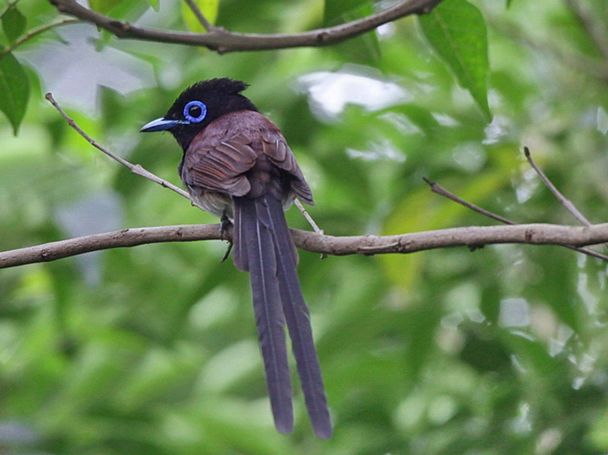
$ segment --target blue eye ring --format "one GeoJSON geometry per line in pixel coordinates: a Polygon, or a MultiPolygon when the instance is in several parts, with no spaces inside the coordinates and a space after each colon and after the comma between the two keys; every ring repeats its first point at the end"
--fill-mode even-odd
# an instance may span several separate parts
{"type": "Polygon", "coordinates": [[[198,123],[202,122],[205,118],[207,113],[207,108],[206,104],[198,100],[194,100],[187,103],[184,107],[183,111],[183,115],[186,120],[191,123],[198,123]]]}

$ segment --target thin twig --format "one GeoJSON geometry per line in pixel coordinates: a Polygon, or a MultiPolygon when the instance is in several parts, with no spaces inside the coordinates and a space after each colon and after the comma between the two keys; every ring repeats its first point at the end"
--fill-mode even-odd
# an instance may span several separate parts
{"type": "Polygon", "coordinates": [[[106,16],[83,6],[75,0],[49,0],[60,12],[76,17],[108,31],[119,38],[132,39],[206,47],[221,53],[236,51],[245,51],[325,46],[343,41],[373,30],[379,26],[407,16],[427,14],[443,0],[403,0],[390,7],[369,16],[334,26],[293,34],[262,34],[233,32],[217,27],[202,34],[161,30],[135,25],[106,16]]]}
{"type": "Polygon", "coordinates": [[[201,10],[196,3],[192,0],[185,0],[189,7],[200,23],[205,29],[207,31],[211,31],[215,29],[215,26],[208,21],[201,10]]]}
{"type": "Polygon", "coordinates": [[[315,233],[320,234],[324,234],[324,232],[317,224],[300,201],[296,198],[295,200],[294,198],[294,204],[309,224],[312,228],[315,233]]]}
{"type": "MultiPolygon", "coordinates": [[[[469,202],[457,196],[439,184],[423,176],[423,179],[429,186],[432,192],[447,198],[475,212],[487,217],[508,225],[519,225],[519,224],[507,218],[501,216],[469,202]]],[[[597,252],[589,248],[572,246],[573,245],[562,245],[564,247],[601,260],[608,262],[608,256],[597,252]]]]}
{"type": "Polygon", "coordinates": [[[138,164],[134,164],[123,158],[114,154],[102,146],[85,132],[78,125],[60,106],[55,100],[50,92],[45,95],[45,97],[63,117],[70,126],[90,144],[97,149],[113,160],[128,168],[133,173],[171,190],[190,201],[193,205],[197,205],[187,192],[167,181],[155,175],[138,164]]]}
{"type": "Polygon", "coordinates": [[[425,177],[423,177],[424,182],[428,184],[432,192],[447,198],[459,204],[485,216],[505,224],[513,225],[518,224],[513,221],[468,202],[449,191],[439,184],[425,177]]]}
{"type": "MultiPolygon", "coordinates": [[[[312,228],[315,233],[323,235],[324,231],[321,229],[319,227],[312,217],[308,212],[301,202],[296,198],[294,200],[294,204],[312,228]]],[[[324,259],[328,256],[325,254],[321,254],[321,259],[324,259]]]]}
{"type": "MultiPolygon", "coordinates": [[[[608,223],[587,227],[544,224],[527,224],[508,226],[471,226],[405,234],[382,236],[367,235],[338,237],[318,234],[308,231],[291,229],[292,237],[299,248],[312,252],[339,256],[346,255],[403,254],[448,247],[466,246],[470,248],[483,245],[512,243],[536,245],[555,245],[567,247],[604,243],[608,241],[608,223]]],[[[221,233],[219,224],[191,225],[134,228],[79,237],[10,251],[0,252],[0,269],[33,263],[44,262],[110,248],[129,247],[152,243],[177,242],[207,240],[225,240],[231,238],[231,232],[221,233]]]]}
{"type": "Polygon", "coordinates": [[[524,154],[528,162],[546,186],[565,209],[569,212],[583,225],[587,226],[591,225],[590,221],[576,208],[574,204],[561,193],[535,162],[532,157],[528,147],[524,145],[524,154]]]}
{"type": "Polygon", "coordinates": [[[6,54],[13,51],[20,46],[30,40],[36,36],[49,30],[55,28],[71,24],[80,23],[81,21],[79,19],[67,18],[54,22],[48,23],[32,29],[20,37],[11,44],[5,48],[0,51],[0,58],[6,54]]]}

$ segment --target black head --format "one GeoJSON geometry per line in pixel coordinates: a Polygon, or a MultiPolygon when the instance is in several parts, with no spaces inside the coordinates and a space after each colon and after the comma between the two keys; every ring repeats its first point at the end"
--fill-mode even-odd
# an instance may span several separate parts
{"type": "Polygon", "coordinates": [[[185,151],[194,137],[215,119],[225,114],[241,110],[258,110],[245,96],[239,94],[247,87],[246,83],[226,78],[218,78],[209,80],[197,82],[183,91],[168,111],[165,116],[148,123],[141,128],[140,132],[170,131],[185,151]]]}

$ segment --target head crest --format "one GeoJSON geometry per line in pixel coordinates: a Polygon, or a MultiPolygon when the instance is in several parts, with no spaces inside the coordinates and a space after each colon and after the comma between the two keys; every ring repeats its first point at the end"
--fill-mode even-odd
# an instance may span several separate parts
{"type": "Polygon", "coordinates": [[[245,90],[249,86],[244,82],[227,78],[215,78],[208,80],[200,81],[193,84],[187,88],[180,94],[179,99],[194,99],[197,97],[204,97],[210,95],[214,95],[218,96],[225,95],[236,95],[245,90]]]}
{"type": "Polygon", "coordinates": [[[228,94],[237,94],[245,90],[248,86],[248,84],[244,82],[227,78],[215,78],[210,80],[200,81],[192,85],[190,88],[195,90],[212,91],[222,92],[228,94]]]}

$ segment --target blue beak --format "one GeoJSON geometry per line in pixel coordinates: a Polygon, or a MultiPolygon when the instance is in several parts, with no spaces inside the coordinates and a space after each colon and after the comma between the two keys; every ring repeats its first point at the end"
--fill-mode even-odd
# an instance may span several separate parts
{"type": "Polygon", "coordinates": [[[181,120],[176,120],[166,119],[161,117],[150,122],[143,126],[140,130],[140,132],[153,132],[160,131],[169,130],[181,124],[189,124],[189,122],[181,120]]]}

